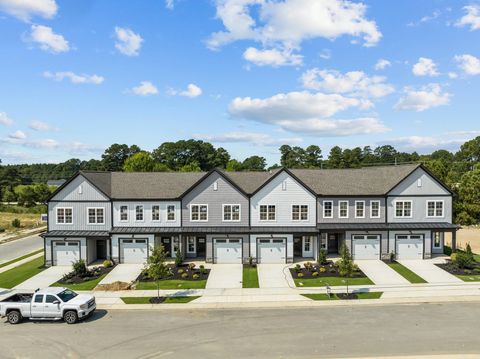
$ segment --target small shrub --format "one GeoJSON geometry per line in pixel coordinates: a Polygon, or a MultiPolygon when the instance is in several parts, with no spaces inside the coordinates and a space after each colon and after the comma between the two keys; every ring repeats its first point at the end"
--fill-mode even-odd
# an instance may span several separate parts
{"type": "Polygon", "coordinates": [[[478,267],[474,269],[475,274],[476,273],[480,273],[480,267],[478,267]]]}
{"type": "Polygon", "coordinates": [[[79,260],[73,263],[72,267],[74,275],[78,276],[79,277],[84,277],[88,274],[88,270],[85,262],[82,258],[82,260],[79,260]]]}
{"type": "Polygon", "coordinates": [[[453,263],[456,263],[457,259],[457,253],[453,252],[455,253],[452,253],[450,254],[450,258],[453,263]]]}
{"type": "Polygon", "coordinates": [[[21,224],[20,220],[17,218],[16,218],[11,222],[13,223],[11,223],[14,228],[20,228],[21,224]]]}
{"type": "Polygon", "coordinates": [[[109,268],[113,266],[113,264],[111,260],[106,260],[103,262],[103,266],[106,268],[109,268]]]}
{"type": "Polygon", "coordinates": [[[317,272],[313,272],[312,275],[312,277],[318,277],[319,273],[317,272]]]}
{"type": "Polygon", "coordinates": [[[303,278],[304,276],[304,274],[300,272],[300,273],[297,274],[298,279],[299,278],[303,278]]]}
{"type": "Polygon", "coordinates": [[[177,267],[181,265],[183,262],[183,257],[182,253],[178,248],[175,255],[175,264],[177,267]]]}
{"type": "Polygon", "coordinates": [[[300,264],[296,264],[294,268],[295,272],[299,273],[301,271],[301,267],[300,264]]]}
{"type": "Polygon", "coordinates": [[[389,258],[390,262],[394,262],[395,260],[395,255],[393,251],[391,253],[390,251],[389,258]]]}
{"type": "Polygon", "coordinates": [[[191,271],[192,270],[196,267],[195,263],[189,263],[188,267],[191,271]]]}
{"type": "Polygon", "coordinates": [[[251,255],[248,259],[248,263],[251,268],[253,265],[253,258],[251,255]]]}
{"type": "Polygon", "coordinates": [[[338,271],[334,268],[330,268],[329,271],[331,273],[335,273],[338,271]]]}
{"type": "Polygon", "coordinates": [[[183,274],[184,272],[184,270],[182,269],[178,269],[177,272],[179,274],[183,274]]]}
{"type": "Polygon", "coordinates": [[[325,273],[326,272],[326,268],[324,267],[320,267],[319,270],[320,273],[325,273]]]}
{"type": "Polygon", "coordinates": [[[468,257],[473,261],[474,259],[473,253],[471,247],[469,243],[468,243],[466,247],[466,251],[465,252],[468,257]]]}
{"type": "Polygon", "coordinates": [[[197,274],[193,274],[192,278],[195,279],[193,280],[199,279],[200,276],[197,274]]]}
{"type": "Polygon", "coordinates": [[[311,271],[313,266],[311,262],[307,262],[303,264],[305,265],[304,266],[306,270],[311,271]]]}
{"type": "Polygon", "coordinates": [[[472,270],[466,269],[465,268],[464,273],[468,275],[472,274],[472,270]]]}
{"type": "Polygon", "coordinates": [[[318,263],[322,265],[326,264],[327,262],[327,254],[326,250],[322,248],[319,252],[318,263]]]}
{"type": "Polygon", "coordinates": [[[451,247],[447,246],[444,246],[444,254],[448,256],[450,256],[452,254],[452,250],[451,247]]]}
{"type": "Polygon", "coordinates": [[[359,272],[360,270],[357,264],[354,264],[353,267],[353,271],[355,272],[359,272]]]}
{"type": "Polygon", "coordinates": [[[200,265],[199,268],[199,270],[201,274],[205,274],[207,272],[204,265],[200,265]]]}
{"type": "Polygon", "coordinates": [[[5,228],[1,227],[0,228],[0,233],[1,233],[5,232],[5,228]]]}
{"type": "Polygon", "coordinates": [[[184,273],[180,276],[184,279],[188,278],[189,274],[188,276],[188,273],[184,272],[186,273],[184,273]]]}
{"type": "Polygon", "coordinates": [[[456,252],[456,259],[454,262],[459,268],[464,269],[469,269],[473,267],[473,255],[471,256],[469,255],[465,252],[456,252]]]}

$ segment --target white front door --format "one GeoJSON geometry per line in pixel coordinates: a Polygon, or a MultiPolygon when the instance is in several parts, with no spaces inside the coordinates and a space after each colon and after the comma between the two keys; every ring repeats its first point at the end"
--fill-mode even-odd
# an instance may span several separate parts
{"type": "Polygon", "coordinates": [[[148,254],[147,245],[147,239],[121,239],[120,242],[121,249],[120,252],[120,262],[130,264],[141,264],[146,262],[148,254]]]}
{"type": "Polygon", "coordinates": [[[396,235],[396,253],[397,259],[423,259],[423,235],[396,235]]]}
{"type": "Polygon", "coordinates": [[[242,240],[237,238],[214,238],[214,263],[223,264],[233,264],[242,263],[242,240]]]}
{"type": "Polygon", "coordinates": [[[353,258],[358,260],[363,259],[380,259],[380,235],[354,235],[352,238],[353,258]]]}
{"type": "Polygon", "coordinates": [[[79,242],[60,242],[54,241],[53,245],[54,265],[70,265],[80,259],[80,249],[79,242]]]}
{"type": "Polygon", "coordinates": [[[263,264],[272,263],[286,263],[286,238],[258,238],[258,263],[263,264]]]}

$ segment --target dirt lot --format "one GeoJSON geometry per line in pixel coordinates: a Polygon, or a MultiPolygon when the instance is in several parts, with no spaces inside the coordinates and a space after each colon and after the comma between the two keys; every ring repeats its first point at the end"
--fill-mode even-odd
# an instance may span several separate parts
{"type": "Polygon", "coordinates": [[[38,227],[45,224],[40,223],[40,214],[30,214],[18,213],[0,212],[0,227],[5,229],[6,232],[13,233],[23,229],[30,229],[38,227]],[[20,219],[21,227],[20,229],[12,227],[12,222],[16,218],[20,219]]]}
{"type": "MultiPolygon", "coordinates": [[[[480,254],[480,227],[466,227],[461,229],[457,233],[457,246],[464,249],[469,242],[474,253],[480,254]]],[[[445,238],[447,246],[451,244],[451,234],[447,233],[445,238]]]]}

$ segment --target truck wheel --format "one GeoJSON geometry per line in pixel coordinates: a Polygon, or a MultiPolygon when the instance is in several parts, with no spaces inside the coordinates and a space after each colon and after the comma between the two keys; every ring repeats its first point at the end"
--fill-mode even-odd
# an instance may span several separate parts
{"type": "Polygon", "coordinates": [[[7,319],[10,324],[19,324],[22,319],[21,313],[19,311],[15,310],[11,311],[10,311],[7,316],[7,319]]]}
{"type": "Polygon", "coordinates": [[[68,324],[74,324],[77,322],[78,318],[78,316],[76,312],[72,310],[68,311],[67,310],[64,314],[64,321],[68,324]]]}

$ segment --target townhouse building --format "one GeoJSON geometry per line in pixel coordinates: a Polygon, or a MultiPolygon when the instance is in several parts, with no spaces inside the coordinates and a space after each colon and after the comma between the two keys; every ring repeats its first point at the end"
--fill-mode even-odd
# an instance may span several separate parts
{"type": "Polygon", "coordinates": [[[455,247],[457,226],[452,223],[452,192],[421,165],[400,165],[350,169],[291,169],[282,168],[267,172],[226,172],[216,169],[206,173],[178,173],[168,172],[146,173],[102,172],[81,171],[56,190],[48,201],[48,229],[44,236],[46,265],[68,265],[75,260],[83,259],[88,263],[108,258],[119,263],[144,263],[154,245],[163,245],[168,256],[173,258],[179,249],[184,257],[215,263],[246,263],[251,259],[259,263],[290,263],[298,259],[317,259],[320,249],[336,255],[343,242],[348,246],[354,259],[377,259],[388,258],[392,252],[397,258],[423,259],[444,251],[445,233],[452,232],[452,246],[455,247]]]}

